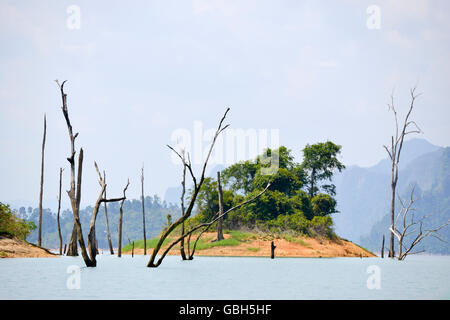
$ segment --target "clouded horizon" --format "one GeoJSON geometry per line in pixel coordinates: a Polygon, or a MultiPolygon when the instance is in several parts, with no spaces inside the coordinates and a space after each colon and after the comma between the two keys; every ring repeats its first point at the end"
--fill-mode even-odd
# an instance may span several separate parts
{"type": "Polygon", "coordinates": [[[180,184],[181,167],[173,164],[166,144],[175,144],[171,139],[174,130],[185,129],[193,133],[195,121],[200,121],[205,129],[215,128],[226,107],[232,108],[226,122],[234,129],[279,130],[279,142],[292,150],[299,162],[304,145],[329,140],[342,146],[342,161],[347,165],[371,166],[387,156],[381,145],[389,143],[394,121],[387,107],[393,89],[398,110],[402,116],[409,105],[409,89],[415,85],[422,94],[417,100],[413,117],[425,133],[418,137],[440,146],[450,146],[449,118],[450,48],[450,4],[446,1],[276,1],[223,1],[219,0],[173,1],[48,1],[10,1],[0,0],[0,37],[3,45],[0,54],[0,126],[1,140],[0,193],[2,202],[25,201],[38,206],[43,114],[47,114],[47,138],[45,154],[45,172],[44,207],[56,205],[59,167],[65,167],[64,186],[68,190],[69,174],[67,158],[70,148],[66,125],[61,110],[61,97],[54,79],[67,80],[68,108],[74,131],[80,133],[75,146],[84,150],[82,206],[92,204],[98,196],[99,189],[93,162],[107,172],[108,196],[120,196],[128,177],[132,180],[127,196],[138,199],[140,192],[140,167],[145,164],[145,194],[163,197],[166,189],[180,184]],[[379,7],[379,28],[369,29],[367,22],[372,14],[366,10],[371,4],[379,7]],[[69,27],[73,4],[80,10],[80,29],[69,27]]]}

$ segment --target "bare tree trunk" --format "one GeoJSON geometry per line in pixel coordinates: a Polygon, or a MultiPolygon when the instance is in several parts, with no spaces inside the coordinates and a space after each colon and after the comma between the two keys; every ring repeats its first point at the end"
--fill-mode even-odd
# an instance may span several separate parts
{"type": "Polygon", "coordinates": [[[394,244],[395,216],[395,204],[396,190],[398,179],[400,157],[404,140],[407,135],[414,133],[420,133],[422,132],[416,123],[409,119],[410,116],[414,107],[415,99],[419,96],[415,94],[416,87],[410,90],[411,100],[409,109],[401,129],[399,127],[397,112],[395,108],[393,93],[391,96],[391,103],[387,105],[394,115],[395,125],[395,130],[394,135],[391,136],[391,147],[384,146],[390,158],[392,166],[391,169],[391,193],[390,224],[389,231],[390,229],[389,257],[393,258],[395,257],[394,244]]]}
{"type": "MultiPolygon", "coordinates": [[[[164,241],[170,234],[173,230],[189,218],[194,207],[198,194],[203,183],[205,178],[205,173],[206,167],[213,149],[215,143],[219,134],[229,126],[227,125],[222,128],[223,121],[225,120],[226,116],[230,109],[228,107],[225,113],[220,121],[209,150],[203,165],[202,171],[199,182],[197,184],[197,180],[193,173],[192,166],[189,159],[187,163],[184,155],[182,156],[171,147],[167,146],[178,155],[182,161],[183,165],[188,169],[193,181],[194,187],[190,201],[185,214],[170,225],[162,234],[152,253],[151,257],[147,265],[149,267],[158,267],[161,263],[164,258],[165,254],[161,257],[155,262],[158,253],[164,241]]],[[[183,235],[179,241],[185,237],[183,235]]]]}
{"type": "Polygon", "coordinates": [[[62,181],[62,176],[63,168],[60,168],[59,187],[58,204],[57,217],[57,221],[59,240],[60,241],[59,248],[59,254],[62,255],[62,237],[60,223],[60,218],[61,200],[62,181]]]}
{"type": "MultiPolygon", "coordinates": [[[[96,162],[93,163],[95,167],[98,175],[98,180],[101,187],[101,191],[95,205],[93,210],[89,227],[88,240],[88,247],[89,257],[87,257],[87,262],[85,258],[86,266],[96,266],[96,259],[97,249],[96,234],[95,227],[96,219],[101,202],[111,202],[120,201],[124,199],[124,198],[107,199],[103,197],[106,188],[106,184],[104,180],[101,175],[96,162]]],[[[82,253],[83,251],[84,242],[82,246],[80,241],[80,247],[82,247],[82,253]]]]}
{"type": "Polygon", "coordinates": [[[122,249],[122,232],[123,214],[123,206],[126,196],[126,191],[129,185],[129,178],[126,186],[123,191],[123,199],[120,204],[120,212],[119,221],[118,240],[118,257],[121,257],[122,249]]]}
{"type": "MultiPolygon", "coordinates": [[[[107,211],[107,204],[108,203],[104,202],[104,207],[106,223],[106,227],[108,243],[111,255],[114,255],[114,252],[111,240],[111,237],[109,225],[109,221],[107,211]]],[[[103,171],[104,178],[105,184],[106,182],[106,176],[105,171],[103,171]]],[[[105,188],[104,196],[105,200],[107,198],[106,191],[106,186],[105,188]]]]}
{"type": "Polygon", "coordinates": [[[381,258],[384,258],[384,247],[385,241],[385,237],[383,234],[382,241],[381,254],[381,258]]]}
{"type": "MultiPolygon", "coordinates": [[[[220,176],[220,172],[217,172],[218,188],[219,211],[219,215],[222,216],[224,211],[223,202],[223,194],[222,189],[220,176]]],[[[220,217],[217,223],[217,239],[215,240],[219,241],[224,239],[222,227],[223,219],[223,217],[220,217]]]]}
{"type": "Polygon", "coordinates": [[[275,251],[276,247],[274,244],[274,241],[272,241],[271,244],[271,259],[274,259],[275,255],[275,251]]]}
{"type": "Polygon", "coordinates": [[[71,238],[71,239],[69,242],[68,247],[66,252],[66,256],[78,256],[77,237],[77,230],[75,222],[74,223],[71,238]]]}
{"type": "Polygon", "coordinates": [[[67,244],[64,244],[64,249],[63,253],[66,254],[67,244]]]}
{"type": "Polygon", "coordinates": [[[132,257],[134,257],[134,240],[132,243],[132,257]]]}
{"type": "MultiPolygon", "coordinates": [[[[185,184],[186,170],[186,166],[183,165],[183,174],[182,183],[181,206],[181,216],[185,216],[185,207],[184,203],[185,193],[185,184]]],[[[182,259],[183,260],[187,260],[186,254],[185,251],[185,244],[184,237],[181,241],[180,246],[180,252],[182,259]]],[[[181,224],[181,235],[184,236],[185,232],[185,222],[184,220],[181,224]]],[[[188,244],[188,254],[190,254],[189,245],[189,241],[188,244]]],[[[184,150],[183,152],[183,158],[184,156],[184,150]]]]}
{"type": "MultiPolygon", "coordinates": [[[[64,87],[65,81],[61,84],[56,80],[61,92],[62,102],[62,109],[65,120],[67,125],[71,146],[71,155],[66,159],[69,161],[71,169],[71,175],[70,190],[67,192],[70,199],[73,213],[74,217],[74,224],[71,239],[69,243],[66,255],[69,256],[78,256],[77,242],[78,240],[78,230],[76,220],[76,216],[78,216],[79,205],[81,196],[81,191],[78,192],[76,189],[75,180],[75,141],[78,135],[77,132],[74,136],[68,113],[67,102],[67,95],[64,91],[64,87]],[[76,198],[78,194],[80,197],[76,198]]],[[[79,188],[81,188],[81,168],[79,168],[78,177],[79,184],[79,188]]],[[[82,162],[78,161],[82,164],[82,162]]],[[[80,154],[81,157],[81,151],[80,154]]]]}
{"type": "Polygon", "coordinates": [[[38,246],[41,246],[42,238],[42,205],[43,193],[44,173],[44,155],[45,151],[46,131],[46,116],[44,113],[44,123],[43,138],[42,142],[41,159],[41,167],[40,188],[39,209],[39,220],[38,241],[38,246]]]}
{"type": "Polygon", "coordinates": [[[144,255],[146,255],[146,236],[145,217],[145,207],[144,188],[144,166],[142,167],[141,180],[141,188],[142,194],[141,199],[142,197],[142,210],[143,228],[144,246],[144,255]]]}
{"type": "Polygon", "coordinates": [[[88,236],[88,252],[86,249],[79,215],[79,211],[81,198],[82,172],[83,158],[83,150],[81,147],[78,159],[78,167],[77,182],[75,186],[75,139],[77,138],[78,134],[73,135],[72,127],[69,118],[67,106],[67,96],[64,92],[64,87],[65,81],[61,84],[57,81],[56,81],[60,89],[62,98],[62,110],[66,122],[71,143],[71,156],[67,160],[69,161],[71,169],[71,181],[70,188],[67,192],[70,199],[76,228],[76,238],[73,233],[71,242],[72,246],[68,249],[75,250],[76,239],[74,242],[73,240],[77,238],[80,246],[82,256],[87,267],[96,267],[96,260],[97,248],[95,234],[95,224],[96,218],[100,204],[104,201],[107,202],[119,201],[123,198],[115,199],[108,199],[102,198],[105,191],[106,185],[95,162],[94,163],[98,176],[99,183],[101,187],[101,191],[92,213],[88,236]]]}
{"type": "Polygon", "coordinates": [[[447,220],[447,222],[435,228],[423,230],[423,221],[429,216],[424,216],[416,222],[415,218],[413,214],[408,223],[408,215],[410,211],[414,211],[413,205],[415,201],[414,197],[414,193],[415,187],[413,187],[411,193],[409,202],[406,204],[399,198],[402,208],[398,214],[396,219],[402,218],[402,225],[401,229],[397,228],[391,228],[391,232],[397,237],[399,245],[398,260],[404,260],[408,254],[413,254],[422,252],[424,251],[415,252],[411,252],[415,246],[419,244],[422,240],[429,236],[432,236],[440,241],[447,242],[440,238],[439,230],[449,225],[450,225],[450,219],[447,220]],[[417,233],[415,239],[410,243],[409,247],[404,244],[404,240],[406,236],[413,234],[413,233],[417,233]],[[418,230],[414,228],[418,226],[418,230]]]}

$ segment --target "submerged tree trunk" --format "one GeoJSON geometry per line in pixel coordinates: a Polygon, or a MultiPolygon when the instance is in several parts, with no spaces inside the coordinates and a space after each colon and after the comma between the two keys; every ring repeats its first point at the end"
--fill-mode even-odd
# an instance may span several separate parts
{"type": "MultiPolygon", "coordinates": [[[[185,214],[184,197],[185,199],[185,184],[186,170],[186,166],[183,166],[183,174],[182,183],[181,206],[181,216],[184,216],[185,214]]],[[[183,260],[187,260],[186,254],[185,251],[185,244],[184,237],[181,241],[180,246],[180,252],[182,259],[183,260]]],[[[181,224],[181,235],[184,236],[185,232],[185,222],[184,220],[181,224]]],[[[189,245],[189,241],[188,244],[188,255],[190,255],[189,245]]],[[[183,158],[184,156],[184,150],[183,152],[183,158]]]]}
{"type": "MultiPolygon", "coordinates": [[[[106,228],[108,243],[111,255],[114,255],[114,252],[111,240],[111,236],[110,232],[108,215],[107,210],[107,202],[104,202],[104,207],[106,223],[106,228]]],[[[104,178],[105,184],[106,182],[106,176],[105,171],[103,171],[104,178]]],[[[104,196],[105,200],[107,196],[106,193],[106,186],[105,188],[104,196]]]]}
{"type": "Polygon", "coordinates": [[[69,242],[68,247],[66,252],[66,256],[78,256],[77,237],[77,228],[75,222],[74,223],[72,231],[71,239],[69,242]]]}
{"type": "Polygon", "coordinates": [[[121,257],[122,251],[122,232],[123,214],[123,206],[126,196],[126,191],[129,185],[129,178],[126,186],[123,191],[123,199],[120,204],[119,226],[118,235],[118,257],[121,257]]]}
{"type": "Polygon", "coordinates": [[[43,138],[42,142],[41,159],[41,168],[40,187],[39,208],[39,218],[38,237],[38,246],[42,246],[42,204],[43,194],[44,172],[44,155],[45,151],[46,131],[46,116],[44,113],[44,123],[43,138]]]}
{"type": "Polygon", "coordinates": [[[215,240],[219,241],[224,239],[223,232],[222,228],[223,218],[222,216],[224,211],[223,202],[223,194],[222,189],[220,176],[220,172],[217,172],[218,188],[219,211],[219,213],[220,217],[217,223],[217,239],[215,240]]]}
{"type": "Polygon", "coordinates": [[[147,245],[146,240],[146,236],[145,217],[145,209],[144,186],[144,167],[142,167],[141,182],[141,188],[142,196],[141,194],[142,202],[142,210],[143,228],[144,247],[144,255],[146,255],[146,245],[147,245]]]}
{"type": "Polygon", "coordinates": [[[391,136],[391,145],[389,149],[386,145],[383,146],[388,153],[391,163],[391,195],[390,218],[390,226],[389,257],[394,258],[395,256],[394,246],[395,214],[395,204],[396,190],[398,179],[400,157],[404,140],[407,135],[417,133],[422,133],[421,129],[418,126],[415,121],[409,120],[411,114],[413,110],[415,101],[418,96],[415,93],[416,88],[410,89],[411,100],[408,111],[405,117],[402,127],[400,129],[399,125],[397,113],[394,103],[394,98],[392,93],[391,98],[391,103],[388,104],[389,108],[394,113],[395,127],[394,135],[391,136]]]}
{"type": "Polygon", "coordinates": [[[63,168],[60,168],[59,187],[58,203],[57,218],[57,223],[59,239],[60,244],[59,245],[59,255],[62,255],[62,237],[60,223],[60,218],[61,200],[62,181],[62,176],[63,168]]]}

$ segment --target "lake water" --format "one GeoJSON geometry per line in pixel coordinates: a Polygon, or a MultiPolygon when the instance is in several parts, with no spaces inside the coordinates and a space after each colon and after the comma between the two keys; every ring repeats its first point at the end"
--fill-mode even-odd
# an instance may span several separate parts
{"type": "Polygon", "coordinates": [[[168,256],[160,267],[155,269],[146,267],[149,257],[139,256],[132,258],[128,255],[121,258],[107,255],[99,255],[97,268],[85,268],[82,257],[0,259],[0,299],[218,299],[408,299],[450,299],[450,257],[430,256],[412,256],[401,262],[389,259],[371,258],[281,258],[272,260],[265,258],[215,257],[197,257],[192,261],[183,261],[177,256],[168,256]],[[76,284],[76,273],[67,273],[69,266],[79,266],[79,289],[69,289],[67,283],[76,284]]]}

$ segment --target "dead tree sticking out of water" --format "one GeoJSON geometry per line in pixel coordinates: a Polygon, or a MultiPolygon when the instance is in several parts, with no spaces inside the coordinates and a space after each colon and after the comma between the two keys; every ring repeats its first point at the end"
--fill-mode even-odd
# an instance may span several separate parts
{"type": "Polygon", "coordinates": [[[381,258],[384,258],[384,249],[385,239],[385,235],[383,235],[382,240],[381,254],[381,258]]]}
{"type": "MultiPolygon", "coordinates": [[[[184,202],[186,187],[185,183],[186,173],[186,167],[187,166],[183,165],[183,172],[181,186],[182,184],[181,203],[181,216],[185,216],[185,207],[184,202]]],[[[182,260],[187,260],[186,254],[185,251],[185,244],[184,237],[181,241],[180,246],[180,254],[182,258],[182,260]]],[[[184,236],[185,232],[185,222],[184,220],[181,224],[181,235],[184,236]]],[[[183,164],[185,161],[185,152],[186,151],[182,150],[181,155],[183,159],[183,164]]],[[[188,240],[188,255],[190,254],[190,250],[189,245],[190,237],[188,240]]]]}
{"type": "Polygon", "coordinates": [[[68,246],[66,254],[68,256],[78,256],[78,252],[77,243],[78,233],[76,219],[79,218],[79,208],[81,196],[81,182],[82,172],[83,152],[81,148],[79,158],[78,164],[78,168],[77,187],[75,184],[75,153],[76,155],[75,146],[75,140],[79,134],[77,132],[74,136],[68,113],[67,104],[67,95],[64,91],[64,85],[67,80],[62,82],[61,84],[56,80],[61,92],[62,102],[62,109],[65,120],[67,125],[71,146],[71,155],[66,159],[69,161],[71,169],[71,177],[70,188],[67,192],[70,199],[72,210],[74,217],[74,226],[73,226],[71,239],[68,246]]]}
{"type": "MultiPolygon", "coordinates": [[[[224,208],[223,203],[223,194],[222,189],[220,176],[220,172],[217,172],[217,176],[218,186],[217,184],[218,190],[219,210],[219,215],[223,215],[224,208]]],[[[219,218],[218,222],[217,223],[217,237],[216,241],[219,241],[224,239],[223,232],[222,228],[223,218],[219,218]]]]}
{"type": "Polygon", "coordinates": [[[38,239],[38,246],[41,246],[42,234],[42,203],[43,195],[44,173],[44,155],[45,151],[46,133],[46,116],[44,113],[44,123],[43,136],[41,154],[41,168],[40,187],[39,208],[38,239]]]}
{"type": "Polygon", "coordinates": [[[150,267],[158,267],[161,263],[164,258],[164,255],[156,262],[156,257],[165,239],[171,234],[173,230],[189,218],[194,207],[198,194],[203,183],[205,178],[205,172],[207,165],[209,159],[218,136],[224,130],[229,126],[227,125],[223,127],[222,126],[226,116],[230,109],[228,107],[220,121],[217,129],[214,136],[211,144],[206,158],[204,162],[201,175],[198,182],[193,172],[192,166],[190,160],[186,161],[179,153],[169,146],[168,147],[178,155],[182,161],[183,166],[188,170],[191,176],[194,185],[192,195],[185,213],[178,219],[169,226],[162,234],[152,253],[152,254],[147,266],[150,267]]]}
{"type": "Polygon", "coordinates": [[[146,244],[147,246],[146,239],[146,235],[145,216],[145,206],[144,187],[144,166],[142,166],[141,177],[141,192],[142,206],[142,210],[143,228],[144,248],[144,255],[146,255],[146,244]]]}
{"type": "Polygon", "coordinates": [[[423,229],[423,221],[430,216],[426,215],[416,221],[413,212],[408,222],[408,215],[414,210],[413,205],[415,201],[414,194],[415,187],[413,187],[408,203],[406,203],[399,198],[402,208],[398,214],[396,220],[402,218],[401,229],[394,227],[389,230],[397,237],[398,243],[398,260],[404,260],[408,254],[414,254],[424,252],[424,250],[415,252],[411,252],[415,246],[419,244],[423,239],[429,236],[432,236],[441,241],[446,242],[440,238],[439,230],[450,224],[450,219],[445,223],[435,228],[429,229],[423,229]],[[416,236],[409,246],[404,245],[405,237],[416,233],[416,236]]]}
{"type": "Polygon", "coordinates": [[[123,192],[123,198],[124,198],[120,203],[120,213],[119,218],[118,237],[118,257],[121,257],[122,249],[122,233],[123,213],[123,205],[126,198],[126,191],[130,183],[128,178],[127,184],[124,189],[123,192]]]}
{"type": "Polygon", "coordinates": [[[58,200],[57,219],[57,223],[59,239],[60,242],[59,247],[59,255],[61,255],[63,254],[62,249],[62,237],[60,223],[60,218],[61,200],[62,181],[62,176],[63,168],[60,168],[59,183],[59,191],[58,200]]]}
{"type": "MultiPolygon", "coordinates": [[[[111,236],[110,232],[108,215],[107,210],[107,204],[108,203],[104,202],[104,209],[105,213],[106,225],[107,238],[110,251],[110,255],[114,255],[114,252],[111,240],[111,236]]],[[[103,178],[106,185],[106,175],[104,170],[103,173],[103,178]]],[[[106,198],[107,197],[106,192],[106,188],[105,186],[104,198],[106,198]]]]}
{"type": "Polygon", "coordinates": [[[275,251],[276,247],[274,244],[274,241],[272,241],[271,244],[271,259],[274,259],[275,255],[275,251]]]}
{"type": "Polygon", "coordinates": [[[254,197],[243,202],[229,209],[221,214],[216,213],[211,221],[204,223],[202,223],[192,228],[183,236],[179,238],[175,241],[163,252],[163,258],[175,244],[176,245],[180,240],[186,236],[188,236],[190,242],[190,236],[196,231],[202,228],[204,229],[199,233],[194,243],[192,251],[189,255],[189,260],[193,260],[193,257],[195,253],[196,246],[199,240],[204,233],[215,223],[220,219],[223,219],[228,213],[237,209],[245,205],[254,201],[267,191],[270,186],[270,183],[268,183],[264,190],[263,190],[258,194],[254,197]]]}
{"type": "MultiPolygon", "coordinates": [[[[396,190],[398,179],[399,163],[404,139],[407,135],[415,133],[420,133],[422,132],[416,123],[409,119],[414,107],[415,100],[419,95],[415,93],[416,87],[410,90],[411,99],[409,109],[401,129],[399,127],[397,112],[395,108],[393,95],[391,95],[391,103],[387,105],[394,115],[395,125],[395,136],[391,136],[391,147],[384,146],[384,147],[388,154],[391,161],[391,207],[390,212],[391,218],[391,222],[389,230],[395,229],[395,225],[394,221],[395,215],[395,206],[396,190]]],[[[391,230],[390,236],[389,253],[389,257],[393,258],[395,256],[394,249],[394,234],[391,230]]]]}
{"type": "MultiPolygon", "coordinates": [[[[84,241],[83,244],[80,240],[80,246],[82,250],[83,259],[85,260],[86,266],[91,267],[96,267],[96,255],[98,251],[96,239],[95,225],[98,212],[100,206],[102,202],[117,202],[125,199],[123,197],[119,198],[107,199],[102,196],[105,194],[106,184],[104,180],[101,175],[100,171],[95,161],[94,164],[98,177],[98,181],[100,185],[101,189],[93,210],[89,227],[88,238],[88,250],[89,256],[87,256],[86,251],[84,247],[84,241]]],[[[78,219],[77,224],[77,228],[79,231],[78,237],[82,239],[81,226],[78,219]]]]}

